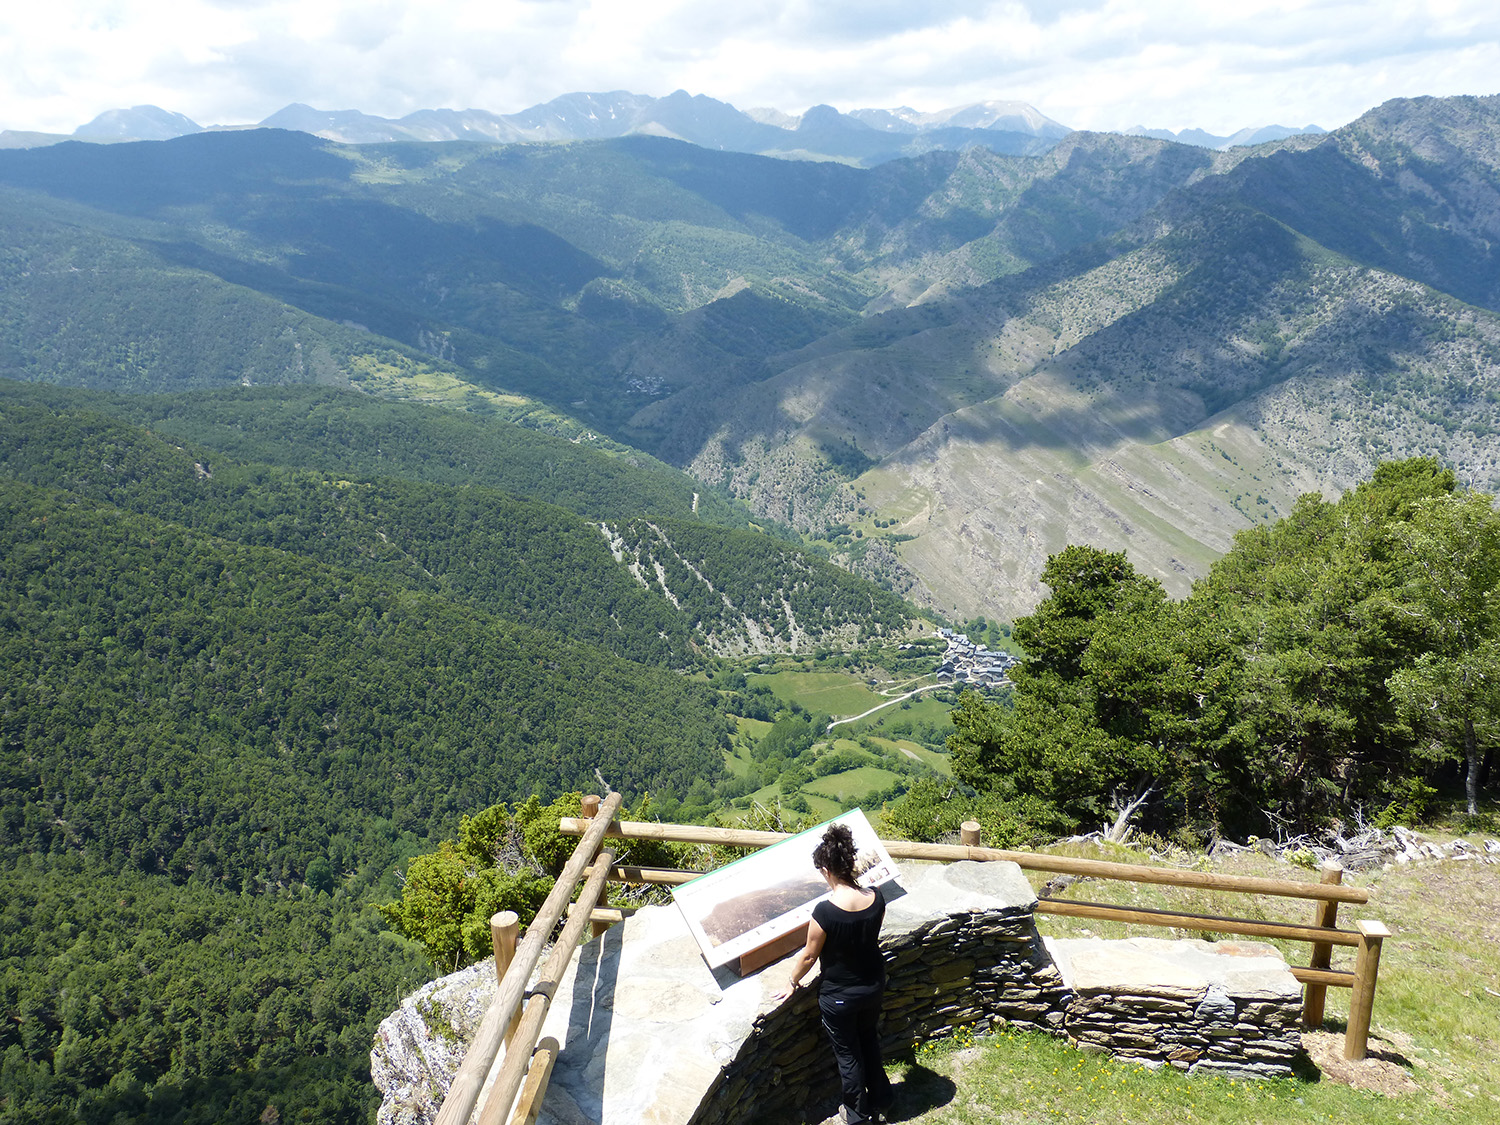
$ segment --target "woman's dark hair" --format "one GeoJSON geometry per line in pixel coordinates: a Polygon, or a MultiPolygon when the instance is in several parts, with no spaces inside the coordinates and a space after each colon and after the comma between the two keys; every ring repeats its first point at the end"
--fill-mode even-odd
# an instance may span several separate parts
{"type": "Polygon", "coordinates": [[[851,885],[855,885],[855,867],[857,852],[851,829],[847,825],[833,824],[826,831],[822,839],[813,852],[813,861],[816,867],[831,874],[840,881],[851,885]]]}

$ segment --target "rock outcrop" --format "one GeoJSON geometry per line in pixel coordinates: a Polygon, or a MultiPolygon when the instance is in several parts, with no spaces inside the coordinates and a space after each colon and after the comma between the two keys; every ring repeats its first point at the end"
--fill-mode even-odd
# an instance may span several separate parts
{"type": "Polygon", "coordinates": [[[468,1047],[498,988],[492,958],[425,985],[404,999],[400,1007],[379,1024],[371,1054],[371,1078],[384,1097],[377,1116],[377,1125],[425,1125],[434,1120],[468,1047]]]}

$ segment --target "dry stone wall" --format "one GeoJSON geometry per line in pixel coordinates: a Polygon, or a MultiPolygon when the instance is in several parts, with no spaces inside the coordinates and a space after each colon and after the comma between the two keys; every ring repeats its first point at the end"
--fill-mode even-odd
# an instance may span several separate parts
{"type": "MultiPolygon", "coordinates": [[[[903,865],[900,882],[905,893],[888,904],[882,943],[888,962],[882,1045],[887,1055],[966,1027],[978,1033],[1005,1026],[1061,1030],[1066,997],[1060,975],[1049,959],[1034,925],[1035,895],[1014,864],[962,862],[949,865],[903,865]]],[[[732,1061],[716,1076],[689,1125],[767,1125],[778,1122],[822,1121],[836,1107],[838,1083],[832,1055],[821,1030],[815,990],[803,989],[786,1003],[759,1013],[732,1061]]],[[[773,984],[785,983],[784,965],[766,970],[773,984]]]]}
{"type": "Polygon", "coordinates": [[[1116,940],[1048,938],[1045,944],[1060,972],[1067,997],[1062,1028],[1069,1041],[1084,1050],[1104,1051],[1153,1065],[1169,1064],[1180,1069],[1250,1078],[1287,1077],[1300,1050],[1301,988],[1274,947],[1259,943],[1139,938],[1116,940]]]}
{"type": "MultiPolygon", "coordinates": [[[[1107,1050],[1156,1065],[1257,1076],[1283,1075],[1298,1049],[1299,988],[1274,949],[1250,943],[1045,941],[1036,933],[1033,890],[1013,863],[904,864],[888,907],[882,941],[889,967],[882,1041],[888,1054],[967,1028],[977,1034],[1008,1027],[1060,1034],[1085,1050],[1107,1050]]],[[[583,948],[557,989],[543,1032],[563,1044],[542,1110],[541,1125],[774,1125],[823,1120],[837,1104],[837,1081],[832,1056],[820,1026],[814,989],[801,989],[784,1003],[775,998],[787,979],[785,961],[744,979],[708,969],[678,910],[646,908],[583,948]]],[[[376,1077],[387,1094],[380,1120],[415,1125],[431,1121],[450,1078],[441,1064],[456,1053],[421,1048],[422,1029],[439,1028],[446,998],[456,1001],[454,1028],[470,1025],[482,975],[465,988],[428,988],[382,1029],[376,1077]],[[394,1058],[397,1049],[419,1070],[408,1076],[394,1058]]]]}

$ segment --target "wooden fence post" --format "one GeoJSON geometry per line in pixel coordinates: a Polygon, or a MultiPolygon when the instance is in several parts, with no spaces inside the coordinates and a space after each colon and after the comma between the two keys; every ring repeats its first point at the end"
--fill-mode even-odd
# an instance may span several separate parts
{"type": "MultiPolygon", "coordinates": [[[[1305,985],[1303,1015],[1303,1026],[1310,1029],[1320,1028],[1323,1023],[1327,985],[1320,983],[1309,982],[1305,985]]],[[[1313,926],[1331,928],[1336,926],[1338,903],[1332,900],[1325,900],[1315,903],[1313,926]]],[[[1324,942],[1316,942],[1312,944],[1309,968],[1325,970],[1331,967],[1332,944],[1324,942]]],[[[1320,883],[1325,884],[1342,884],[1343,865],[1333,859],[1322,863],[1320,883]]]]}
{"type": "Polygon", "coordinates": [[[980,831],[981,825],[976,821],[964,821],[960,828],[960,835],[962,846],[977,847],[981,844],[980,831]]]}
{"type": "Polygon", "coordinates": [[[1358,1062],[1366,1057],[1368,1040],[1378,973],[1378,968],[1383,939],[1390,936],[1390,931],[1379,921],[1360,920],[1356,924],[1360,939],[1357,949],[1357,957],[1349,1017],[1345,1035],[1344,1059],[1358,1062]]]}
{"type": "Polygon", "coordinates": [[[609,859],[598,862],[607,870],[614,860],[614,854],[598,852],[607,827],[619,808],[620,794],[611,794],[602,807],[603,821],[590,824],[519,945],[512,963],[471,1042],[436,1119],[435,1125],[467,1125],[486,1077],[504,1042],[504,1032],[521,1006],[528,979],[556,922],[561,918],[585,868],[595,863],[596,854],[608,854],[609,859]]]}
{"type": "MultiPolygon", "coordinates": [[[[502,982],[514,958],[519,932],[519,917],[514,911],[502,911],[493,915],[490,920],[497,983],[502,982]]],[[[514,1034],[516,1020],[512,1021],[505,1033],[505,1043],[509,1043],[514,1034]]]]}

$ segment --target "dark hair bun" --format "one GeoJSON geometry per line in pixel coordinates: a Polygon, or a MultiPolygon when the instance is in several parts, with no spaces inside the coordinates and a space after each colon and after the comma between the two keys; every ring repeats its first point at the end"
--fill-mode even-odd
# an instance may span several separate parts
{"type": "Polygon", "coordinates": [[[816,867],[831,874],[840,881],[853,885],[855,881],[855,867],[857,852],[852,831],[847,825],[835,824],[829,826],[813,854],[813,861],[816,867]]]}

